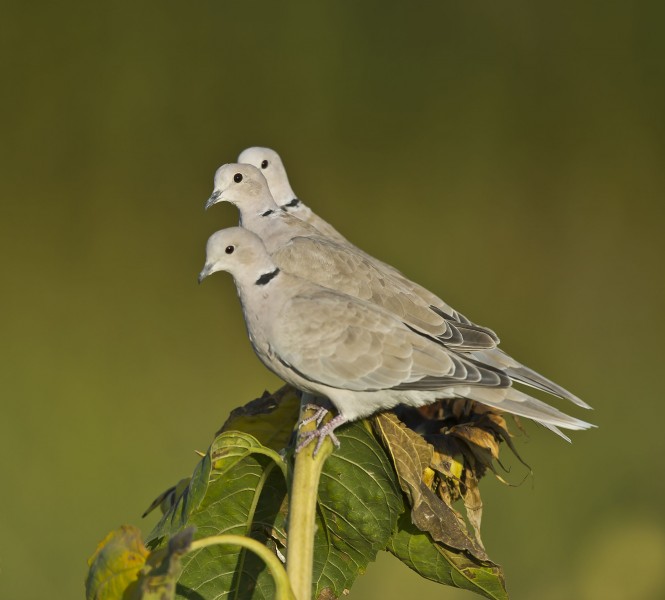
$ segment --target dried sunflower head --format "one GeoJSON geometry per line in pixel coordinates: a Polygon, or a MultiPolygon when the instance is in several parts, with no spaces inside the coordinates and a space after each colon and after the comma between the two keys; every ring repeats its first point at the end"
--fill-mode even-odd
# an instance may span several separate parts
{"type": "MultiPolygon", "coordinates": [[[[465,399],[450,399],[437,402],[417,409],[401,406],[395,411],[400,420],[415,432],[420,433],[433,448],[429,472],[423,477],[430,488],[449,506],[461,499],[465,506],[468,520],[473,528],[477,542],[481,545],[480,534],[480,525],[482,513],[482,503],[478,483],[489,468],[501,482],[507,483],[497,472],[496,464],[501,465],[499,456],[501,443],[505,442],[518,459],[525,464],[515,450],[505,418],[501,413],[481,404],[465,399]]],[[[516,425],[521,429],[518,420],[515,416],[516,425]]]]}

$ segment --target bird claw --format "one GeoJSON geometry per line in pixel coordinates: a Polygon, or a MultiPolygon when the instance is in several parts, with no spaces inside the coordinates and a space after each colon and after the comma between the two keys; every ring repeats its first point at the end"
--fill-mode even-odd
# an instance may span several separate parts
{"type": "Polygon", "coordinates": [[[299,430],[303,426],[315,420],[317,428],[318,428],[325,417],[328,414],[329,410],[323,407],[313,404],[308,404],[303,408],[306,410],[316,410],[315,414],[307,418],[300,421],[298,425],[299,430]]]}
{"type": "MultiPolygon", "coordinates": [[[[325,411],[324,415],[317,420],[317,429],[307,433],[302,437],[300,442],[296,448],[295,452],[298,453],[307,446],[315,439],[318,439],[314,450],[311,456],[315,457],[319,451],[326,438],[329,438],[336,448],[340,448],[340,443],[334,432],[335,429],[346,421],[340,414],[321,427],[319,427],[320,421],[328,411],[325,409],[320,409],[325,411]]],[[[316,415],[307,419],[308,422],[315,420],[316,415]]]]}

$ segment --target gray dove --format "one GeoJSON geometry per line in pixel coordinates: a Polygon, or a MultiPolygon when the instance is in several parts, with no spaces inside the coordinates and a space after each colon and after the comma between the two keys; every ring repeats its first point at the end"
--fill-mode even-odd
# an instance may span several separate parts
{"type": "Polygon", "coordinates": [[[479,363],[448,348],[444,342],[413,328],[384,308],[285,272],[278,267],[257,235],[240,226],[215,232],[207,241],[205,265],[199,276],[199,282],[214,272],[225,270],[233,276],[238,292],[251,344],[261,361],[279,377],[306,393],[327,397],[338,411],[338,415],[309,435],[299,447],[318,437],[317,448],[327,436],[339,446],[334,430],[343,423],[365,417],[401,404],[417,407],[445,398],[463,397],[503,411],[534,420],[557,432],[559,427],[576,430],[587,429],[593,425],[570,416],[512,387],[510,378],[499,370],[479,363]]]}

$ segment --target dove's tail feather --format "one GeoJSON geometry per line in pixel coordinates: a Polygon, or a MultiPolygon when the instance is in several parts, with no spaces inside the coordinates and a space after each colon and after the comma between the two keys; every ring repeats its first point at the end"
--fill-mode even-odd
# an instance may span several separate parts
{"type": "Polygon", "coordinates": [[[591,406],[561,386],[525,366],[521,366],[515,368],[511,367],[503,370],[511,379],[568,400],[581,408],[592,409],[591,406]]]}
{"type": "Polygon", "coordinates": [[[538,422],[539,424],[553,432],[557,435],[562,438],[566,441],[572,444],[572,440],[557,427],[546,423],[538,422]]]}
{"type": "Polygon", "coordinates": [[[536,421],[568,441],[571,440],[558,429],[585,430],[596,426],[568,415],[549,405],[514,388],[485,388],[476,387],[468,389],[468,398],[499,410],[536,421]]]}
{"type": "Polygon", "coordinates": [[[523,365],[501,350],[497,348],[495,349],[477,351],[470,353],[473,358],[490,366],[501,370],[509,377],[513,380],[570,401],[579,406],[586,409],[593,408],[578,397],[559,385],[537,372],[523,365]]]}

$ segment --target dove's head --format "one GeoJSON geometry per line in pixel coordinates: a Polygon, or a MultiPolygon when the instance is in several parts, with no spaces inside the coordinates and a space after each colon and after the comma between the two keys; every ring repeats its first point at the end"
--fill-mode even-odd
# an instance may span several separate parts
{"type": "Polygon", "coordinates": [[[248,164],[241,164],[229,163],[218,168],[214,177],[214,190],[206,204],[206,209],[213,205],[224,201],[229,202],[237,206],[241,213],[248,212],[261,214],[267,210],[277,208],[271,195],[265,178],[258,168],[248,164]]]}
{"type": "Polygon", "coordinates": [[[286,172],[280,156],[273,149],[262,147],[249,147],[238,155],[238,162],[252,165],[260,169],[267,181],[270,190],[276,203],[280,206],[284,207],[298,199],[290,186],[286,172]]]}
{"type": "Polygon", "coordinates": [[[199,283],[208,276],[218,271],[227,271],[237,280],[248,278],[255,279],[265,273],[269,273],[276,268],[269,256],[261,239],[255,234],[241,227],[232,227],[218,231],[211,235],[207,242],[205,264],[198,277],[199,283]]]}

